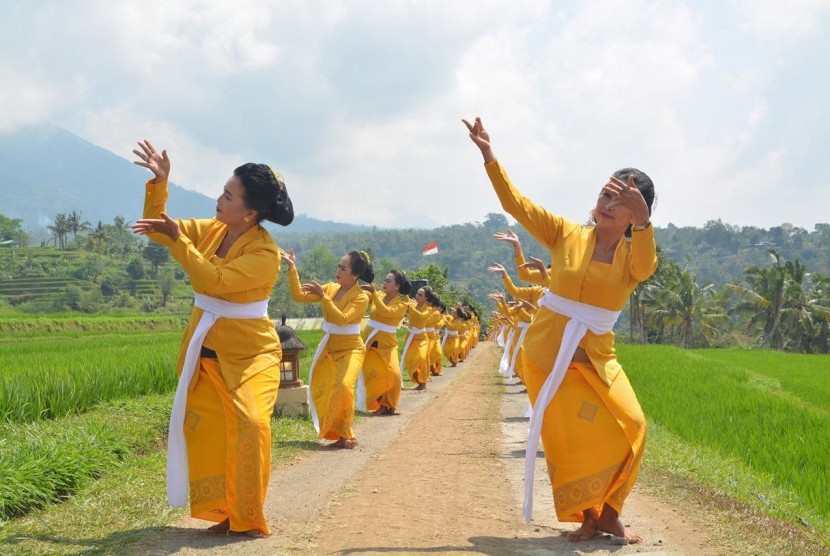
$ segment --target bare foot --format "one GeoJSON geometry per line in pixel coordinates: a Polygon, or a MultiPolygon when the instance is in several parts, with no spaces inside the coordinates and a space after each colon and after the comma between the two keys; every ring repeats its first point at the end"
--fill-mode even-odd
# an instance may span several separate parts
{"type": "Polygon", "coordinates": [[[597,533],[597,523],[593,520],[586,519],[578,529],[572,532],[567,535],[568,540],[576,542],[577,541],[582,541],[592,539],[597,533]]]}
{"type": "Polygon", "coordinates": [[[352,438],[350,439],[341,437],[338,440],[327,445],[328,448],[345,449],[352,449],[357,446],[358,442],[356,438],[352,438]]]}
{"type": "Polygon", "coordinates": [[[624,526],[615,510],[606,504],[596,524],[598,530],[612,535],[622,540],[624,539],[629,544],[636,544],[642,542],[642,537],[631,533],[624,526]]]}
{"type": "Polygon", "coordinates": [[[257,529],[253,529],[246,531],[244,534],[252,538],[261,539],[269,537],[269,535],[264,533],[261,531],[257,529]]]}
{"type": "Polygon", "coordinates": [[[570,541],[582,541],[589,540],[597,534],[597,514],[595,510],[591,509],[588,509],[583,512],[583,521],[581,526],[576,530],[568,534],[567,537],[570,541]]]}
{"type": "Polygon", "coordinates": [[[230,524],[229,519],[225,519],[225,520],[221,522],[208,527],[207,531],[211,533],[220,534],[224,534],[228,532],[230,528],[230,524]]]}
{"type": "Polygon", "coordinates": [[[344,441],[344,446],[342,446],[346,449],[351,449],[355,448],[358,444],[358,440],[355,438],[350,438],[348,439],[343,439],[344,441]]]}
{"type": "Polygon", "coordinates": [[[418,385],[413,389],[418,391],[422,390],[425,390],[426,388],[426,383],[418,383],[418,385]]]}

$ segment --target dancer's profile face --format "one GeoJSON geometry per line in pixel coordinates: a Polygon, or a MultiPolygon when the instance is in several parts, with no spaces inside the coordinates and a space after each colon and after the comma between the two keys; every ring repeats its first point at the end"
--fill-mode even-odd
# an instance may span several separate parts
{"type": "Polygon", "coordinates": [[[239,179],[235,176],[231,176],[226,183],[221,194],[217,199],[216,218],[227,225],[232,226],[248,222],[256,216],[255,212],[245,207],[244,200],[244,189],[239,179]]]}
{"type": "Polygon", "coordinates": [[[388,273],[384,280],[383,286],[383,290],[385,294],[389,295],[398,293],[399,287],[396,282],[394,273],[388,273]]]}
{"type": "Polygon", "coordinates": [[[418,303],[424,303],[426,300],[425,290],[421,288],[417,292],[415,298],[418,303]]]}
{"type": "Polygon", "coordinates": [[[351,269],[351,259],[347,253],[340,260],[338,264],[336,276],[335,278],[336,282],[343,286],[352,286],[357,280],[357,276],[353,275],[351,269]]]}

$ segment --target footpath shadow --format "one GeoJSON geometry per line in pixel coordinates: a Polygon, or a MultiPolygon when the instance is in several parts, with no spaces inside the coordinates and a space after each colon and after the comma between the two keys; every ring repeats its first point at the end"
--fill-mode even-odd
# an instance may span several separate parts
{"type": "Polygon", "coordinates": [[[315,440],[279,440],[277,443],[277,447],[283,446],[288,447],[294,447],[304,451],[312,452],[319,451],[327,451],[326,446],[315,440]]]}
{"type": "Polygon", "coordinates": [[[464,546],[445,545],[428,547],[396,547],[373,546],[346,548],[334,553],[341,555],[353,555],[387,553],[398,554],[433,554],[472,553],[496,556],[525,555],[541,556],[546,555],[574,555],[599,552],[605,554],[619,552],[625,546],[615,543],[609,535],[599,535],[594,539],[577,543],[569,541],[565,535],[556,535],[552,536],[527,538],[480,536],[468,538],[470,545],[464,546]]]}
{"type": "MultiPolygon", "coordinates": [[[[166,526],[135,529],[116,532],[104,537],[92,538],[76,538],[46,534],[24,535],[0,538],[0,554],[34,553],[31,542],[55,546],[54,552],[81,555],[142,554],[164,556],[176,553],[185,548],[210,549],[228,545],[240,545],[233,550],[245,553],[244,544],[258,540],[243,534],[212,534],[202,530],[166,526]],[[164,546],[163,550],[152,545],[164,546]],[[70,552],[74,548],[78,551],[70,552]]],[[[40,550],[36,553],[52,553],[40,550]]]]}

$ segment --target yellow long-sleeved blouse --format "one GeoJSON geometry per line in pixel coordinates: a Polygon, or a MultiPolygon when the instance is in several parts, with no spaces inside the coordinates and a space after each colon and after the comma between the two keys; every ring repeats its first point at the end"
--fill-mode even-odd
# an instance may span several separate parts
{"type": "MultiPolygon", "coordinates": [[[[164,234],[156,233],[147,235],[151,240],[169,247],[171,256],[180,263],[189,276],[194,292],[236,303],[248,303],[269,298],[271,291],[279,276],[280,262],[278,247],[269,233],[260,226],[256,226],[238,238],[224,258],[214,256],[227,232],[227,225],[215,219],[177,219],[181,234],[175,242],[164,234]]],[[[208,332],[203,344],[217,353],[220,368],[227,388],[233,389],[252,376],[279,363],[281,358],[281,347],[272,322],[268,317],[257,319],[233,319],[219,318],[208,332]]],[[[168,196],[167,182],[156,183],[147,181],[143,218],[159,218],[165,207],[168,196]]],[[[180,346],[177,370],[181,372],[188,344],[203,313],[202,309],[194,307],[180,346]]]]}
{"type": "Polygon", "coordinates": [[[388,305],[384,300],[385,294],[381,291],[376,291],[370,295],[371,308],[369,314],[370,319],[390,326],[399,327],[409,307],[409,303],[401,296],[395,296],[388,305]]]}
{"type": "MultiPolygon", "coordinates": [[[[536,239],[550,251],[553,263],[550,273],[548,287],[551,292],[566,298],[613,311],[621,311],[637,284],[651,276],[657,266],[656,247],[651,226],[642,231],[633,231],[631,241],[623,239],[618,243],[611,263],[592,261],[596,238],[595,228],[574,223],[551,213],[520,194],[510,181],[504,169],[497,160],[484,165],[504,210],[510,214],[536,239]]],[[[523,343],[527,356],[543,370],[552,370],[568,318],[543,308],[537,312],[523,343]]],[[[621,370],[616,357],[613,332],[596,336],[590,330],[580,343],[601,378],[609,385],[621,370]]]]}
{"type": "Polygon", "coordinates": [[[508,274],[503,274],[503,282],[508,293],[513,297],[517,299],[522,299],[536,305],[543,295],[545,290],[540,286],[522,287],[516,286],[508,274]]]}
{"type": "Polygon", "coordinates": [[[414,328],[423,329],[428,326],[426,324],[431,314],[429,306],[425,304],[422,310],[418,309],[415,303],[410,302],[408,310],[409,320],[409,327],[414,328]]]}
{"type": "MultiPolygon", "coordinates": [[[[295,301],[309,303],[316,302],[320,303],[324,319],[337,326],[341,326],[360,323],[369,303],[369,295],[361,289],[358,283],[354,284],[343,296],[340,300],[334,302],[333,297],[337,294],[342,286],[334,281],[322,285],[324,295],[322,296],[302,291],[297,268],[289,269],[288,276],[292,297],[295,301]]],[[[336,341],[333,336],[329,343],[336,341]]]]}

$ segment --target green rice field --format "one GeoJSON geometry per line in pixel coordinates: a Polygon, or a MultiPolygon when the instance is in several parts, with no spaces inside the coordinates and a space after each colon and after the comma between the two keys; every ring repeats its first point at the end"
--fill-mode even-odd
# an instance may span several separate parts
{"type": "MultiPolygon", "coordinates": [[[[0,523],[69,499],[74,492],[105,480],[129,458],[155,458],[166,442],[166,421],[176,380],[174,369],[181,338],[180,319],[168,317],[88,318],[54,316],[28,323],[0,318],[0,523]]],[[[746,349],[688,350],[665,346],[618,345],[619,356],[649,422],[649,436],[643,468],[683,478],[805,528],[821,539],[830,539],[830,390],[830,356],[790,354],[746,349]]],[[[302,331],[298,335],[307,345],[300,362],[304,382],[322,332],[302,331]]],[[[285,434],[315,442],[309,420],[279,420],[288,423],[285,434]]]]}
{"type": "Polygon", "coordinates": [[[826,536],[830,514],[830,356],[790,354],[747,349],[685,350],[673,347],[624,345],[618,347],[621,359],[652,429],[648,435],[662,440],[656,448],[653,444],[646,451],[657,449],[673,453],[656,454],[656,459],[670,471],[677,471],[729,489],[732,484],[743,482],[749,491],[739,495],[763,506],[772,514],[805,524],[807,528],[823,528],[826,536]]]}

